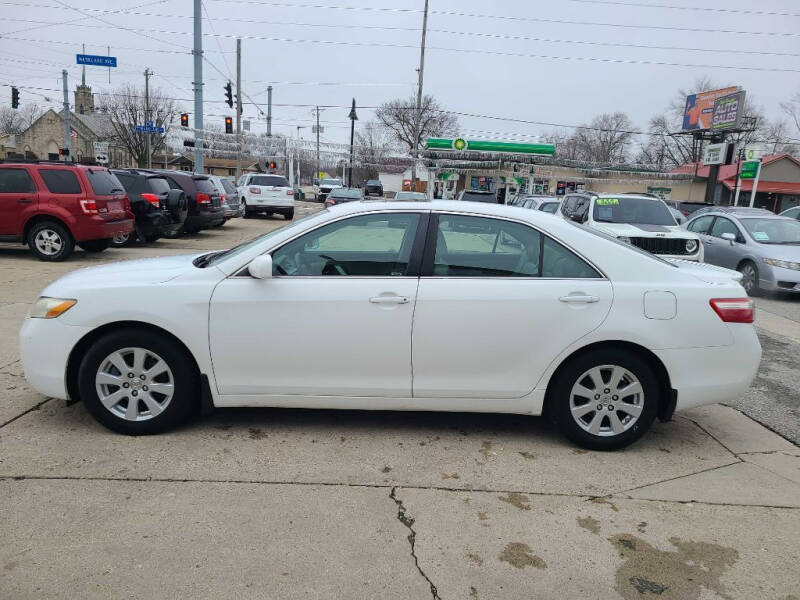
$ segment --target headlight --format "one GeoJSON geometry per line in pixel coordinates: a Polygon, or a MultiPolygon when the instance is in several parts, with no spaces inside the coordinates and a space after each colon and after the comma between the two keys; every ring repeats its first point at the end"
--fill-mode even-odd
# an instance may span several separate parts
{"type": "Polygon", "coordinates": [[[686,243],[685,248],[687,253],[692,254],[696,252],[699,246],[697,240],[691,239],[690,239],[686,241],[686,243]]]}
{"type": "Polygon", "coordinates": [[[767,264],[772,266],[779,267],[792,270],[800,270],[800,263],[796,262],[786,261],[777,259],[765,258],[762,260],[767,264]]]}
{"type": "Polygon", "coordinates": [[[619,241],[630,244],[631,242],[630,238],[626,236],[621,236],[617,238],[619,241]]]}
{"type": "Polygon", "coordinates": [[[68,310],[78,302],[73,299],[67,299],[44,297],[40,297],[34,304],[29,314],[30,318],[43,318],[47,319],[56,318],[68,310]]]}

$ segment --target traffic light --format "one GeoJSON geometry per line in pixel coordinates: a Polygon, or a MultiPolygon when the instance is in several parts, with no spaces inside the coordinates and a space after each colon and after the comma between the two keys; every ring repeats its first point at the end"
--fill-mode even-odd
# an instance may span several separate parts
{"type": "Polygon", "coordinates": [[[226,93],[226,102],[230,108],[233,108],[233,101],[232,86],[231,82],[228,82],[224,88],[226,93]]]}
{"type": "Polygon", "coordinates": [[[11,90],[12,96],[11,103],[11,107],[16,110],[19,106],[19,91],[17,87],[12,87],[11,90]]]}
{"type": "Polygon", "coordinates": [[[70,150],[66,148],[62,148],[60,149],[59,150],[59,155],[64,156],[70,156],[70,150]]]}
{"type": "Polygon", "coordinates": [[[188,113],[182,113],[180,116],[180,122],[182,127],[188,128],[189,124],[189,117],[188,113]]]}
{"type": "Polygon", "coordinates": [[[268,169],[273,170],[277,169],[277,163],[274,161],[270,161],[268,165],[268,169]]]}
{"type": "Polygon", "coordinates": [[[225,117],[225,130],[226,134],[230,134],[233,133],[232,117],[225,117]]]}

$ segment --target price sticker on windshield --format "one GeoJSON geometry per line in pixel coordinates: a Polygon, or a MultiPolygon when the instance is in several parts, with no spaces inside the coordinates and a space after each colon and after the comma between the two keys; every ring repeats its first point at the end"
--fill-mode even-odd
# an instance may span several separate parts
{"type": "Polygon", "coordinates": [[[599,198],[596,200],[596,204],[602,206],[606,206],[619,205],[619,198],[599,198]]]}

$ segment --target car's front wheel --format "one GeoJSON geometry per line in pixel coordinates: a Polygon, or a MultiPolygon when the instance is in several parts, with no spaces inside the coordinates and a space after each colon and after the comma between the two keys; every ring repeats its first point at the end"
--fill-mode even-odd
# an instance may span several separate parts
{"type": "Polygon", "coordinates": [[[625,350],[607,349],[587,353],[572,360],[558,375],[548,407],[551,417],[567,437],[583,447],[595,450],[614,450],[625,447],[639,439],[650,427],[658,411],[659,399],[659,388],[656,377],[648,364],[636,355],[625,350]]]}
{"type": "Polygon", "coordinates": [[[120,330],[106,335],[95,342],[86,354],[79,368],[78,381],[80,396],[90,413],[102,424],[113,431],[130,435],[142,435],[158,433],[173,427],[187,418],[195,405],[197,394],[197,375],[192,358],[179,344],[167,337],[146,331],[120,330]]]}
{"type": "Polygon", "coordinates": [[[758,296],[761,291],[759,285],[759,277],[758,270],[755,264],[748,260],[739,265],[738,269],[742,276],[741,284],[749,296],[758,296]]]}

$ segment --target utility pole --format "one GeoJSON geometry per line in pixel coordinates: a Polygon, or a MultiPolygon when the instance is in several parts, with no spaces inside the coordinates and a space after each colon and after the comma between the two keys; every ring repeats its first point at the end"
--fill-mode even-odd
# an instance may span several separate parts
{"type": "Polygon", "coordinates": [[[66,151],[65,160],[71,160],[71,138],[70,117],[70,113],[68,91],[68,73],[66,69],[62,70],[63,92],[64,122],[64,129],[65,141],[64,146],[66,151]]]}
{"type": "Polygon", "coordinates": [[[268,94],[268,101],[267,124],[267,136],[271,138],[272,132],[272,86],[268,86],[267,90],[268,94]]]}
{"type": "MultiPolygon", "coordinates": [[[[150,119],[149,89],[149,77],[153,74],[147,67],[144,72],[145,80],[145,123],[149,125],[150,119]]],[[[151,139],[151,134],[146,132],[146,144],[147,168],[152,168],[151,139]]]]}
{"type": "Polygon", "coordinates": [[[420,51],[420,65],[418,71],[418,85],[416,109],[416,116],[414,126],[414,140],[412,171],[412,190],[416,192],[416,165],[419,154],[419,139],[420,133],[419,129],[421,122],[421,112],[423,92],[424,70],[424,61],[429,3],[429,0],[425,0],[422,33],[420,51]]]}
{"type": "Polygon", "coordinates": [[[319,106],[316,106],[316,159],[315,172],[313,176],[312,181],[319,178],[320,166],[320,111],[319,106]]]}
{"type": "Polygon", "coordinates": [[[236,43],[237,64],[236,97],[236,121],[237,151],[236,180],[238,182],[241,175],[242,136],[241,122],[242,110],[241,70],[241,38],[237,38],[236,43]]]}
{"type": "Polygon", "coordinates": [[[194,60],[194,109],[195,119],[194,118],[195,129],[194,171],[198,173],[203,173],[203,150],[204,146],[203,141],[203,80],[202,61],[203,57],[202,44],[202,0],[194,0],[194,46],[193,50],[194,60]]]}

